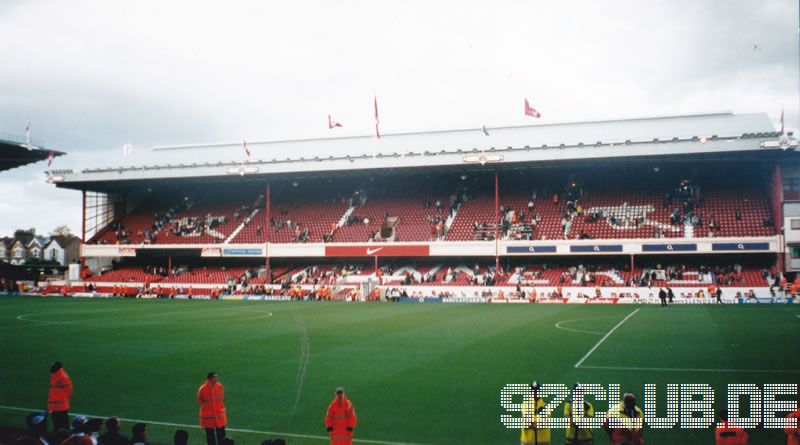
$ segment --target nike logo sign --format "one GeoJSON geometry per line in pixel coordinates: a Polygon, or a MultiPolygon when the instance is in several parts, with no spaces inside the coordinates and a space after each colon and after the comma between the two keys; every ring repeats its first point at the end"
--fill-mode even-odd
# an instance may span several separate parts
{"type": "Polygon", "coordinates": [[[378,252],[379,251],[383,249],[383,247],[379,248],[373,249],[368,248],[366,251],[367,256],[368,255],[371,255],[378,252]]]}

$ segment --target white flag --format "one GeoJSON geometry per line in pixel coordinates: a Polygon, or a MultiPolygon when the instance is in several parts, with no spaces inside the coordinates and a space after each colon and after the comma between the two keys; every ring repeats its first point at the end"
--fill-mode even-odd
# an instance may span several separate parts
{"type": "Polygon", "coordinates": [[[29,117],[28,120],[25,130],[26,140],[26,146],[28,150],[32,150],[31,139],[31,122],[29,117]]]}
{"type": "Polygon", "coordinates": [[[123,145],[123,156],[126,157],[132,155],[134,147],[132,144],[128,143],[123,145]]]}

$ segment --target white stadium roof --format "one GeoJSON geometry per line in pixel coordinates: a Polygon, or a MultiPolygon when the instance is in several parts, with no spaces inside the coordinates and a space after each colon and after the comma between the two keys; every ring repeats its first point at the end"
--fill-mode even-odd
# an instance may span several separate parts
{"type": "Polygon", "coordinates": [[[488,129],[488,137],[481,128],[384,135],[379,142],[374,136],[254,142],[247,142],[252,157],[247,157],[240,142],[157,147],[150,150],[138,150],[123,166],[50,172],[50,180],[66,187],[76,187],[80,184],[126,180],[215,177],[237,174],[264,175],[393,168],[456,167],[478,162],[523,163],[585,159],[607,159],[633,157],[695,155],[707,153],[730,153],[761,150],[764,141],[777,141],[780,136],[765,113],[735,114],[727,112],[706,114],[573,123],[546,124],[488,129]]]}

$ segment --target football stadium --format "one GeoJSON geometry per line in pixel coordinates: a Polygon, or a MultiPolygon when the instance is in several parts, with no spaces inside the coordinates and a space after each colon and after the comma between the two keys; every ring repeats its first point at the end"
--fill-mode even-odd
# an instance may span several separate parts
{"type": "Polygon", "coordinates": [[[0,445],[800,445],[800,27],[800,2],[795,0],[609,1],[584,0],[268,2],[40,0],[0,2],[0,166],[0,445]]]}
{"type": "Polygon", "coordinates": [[[488,128],[357,137],[155,147],[141,164],[79,170],[49,169],[46,178],[55,187],[72,190],[82,203],[80,259],[60,277],[3,282],[8,294],[0,300],[2,371],[0,425],[22,426],[50,403],[45,383],[52,362],[59,359],[71,380],[70,419],[119,417],[125,430],[137,423],[146,423],[149,443],[171,443],[175,430],[187,430],[192,443],[204,443],[205,435],[198,420],[198,387],[212,370],[224,388],[225,432],[241,444],[280,439],[293,444],[352,443],[374,444],[501,443],[523,443],[713,443],[720,410],[736,406],[753,444],[786,443],[788,430],[777,421],[796,411],[800,365],[796,342],[800,317],[796,302],[800,281],[800,168],[793,134],[776,129],[765,113],[718,113],[619,120],[488,128]],[[571,419],[565,408],[579,391],[592,406],[595,427],[545,428],[544,418],[571,419]],[[630,392],[647,418],[641,427],[604,425],[603,413],[620,416],[630,392]],[[340,386],[353,410],[325,416],[340,386]],[[335,437],[340,417],[348,423],[340,443],[335,437]]]}

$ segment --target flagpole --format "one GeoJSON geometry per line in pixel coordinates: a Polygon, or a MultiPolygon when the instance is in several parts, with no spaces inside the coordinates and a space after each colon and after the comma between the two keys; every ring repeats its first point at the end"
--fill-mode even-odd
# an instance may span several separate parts
{"type": "Polygon", "coordinates": [[[373,159],[376,157],[378,145],[381,139],[379,127],[380,122],[379,115],[377,100],[377,96],[374,91],[374,107],[375,127],[375,131],[377,140],[373,146],[373,159]]]}
{"type": "Polygon", "coordinates": [[[29,116],[25,132],[26,136],[26,147],[30,150],[32,149],[31,140],[31,121],[29,116]]]}

